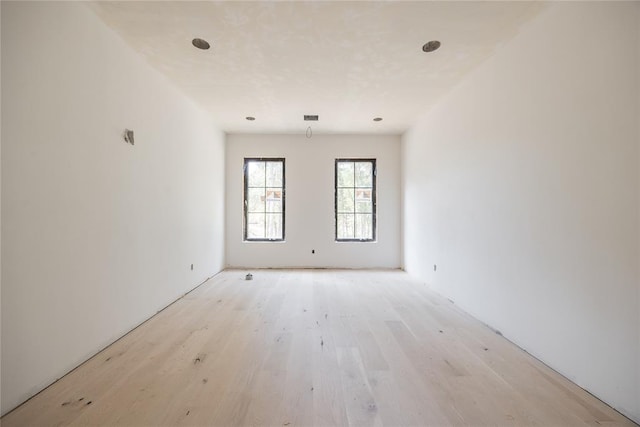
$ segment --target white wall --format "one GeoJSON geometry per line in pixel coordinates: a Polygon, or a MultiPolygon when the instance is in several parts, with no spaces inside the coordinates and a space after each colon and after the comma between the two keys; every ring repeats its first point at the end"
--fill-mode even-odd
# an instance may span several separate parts
{"type": "MultiPolygon", "coordinates": [[[[2,311],[1,309],[2,305],[1,300],[2,302],[1,294],[2,296],[2,261],[1,250],[2,246],[1,241],[2,241],[1,236],[2,236],[1,229],[2,228],[0,225],[0,335],[2,328],[2,311]]],[[[1,201],[2,199],[1,194],[2,182],[1,175],[2,177],[1,168],[1,144],[2,122],[1,118],[2,116],[1,101],[0,104],[0,224],[2,223],[1,219],[2,205],[1,201]]],[[[2,371],[2,345],[1,334],[0,336],[0,407],[2,400],[2,389],[1,385],[2,371]]],[[[0,81],[1,83],[1,71],[2,67],[1,52],[1,47],[0,50],[0,81]]],[[[0,84],[0,100],[2,95],[2,85],[0,84]]],[[[0,22],[1,24],[2,9],[0,6],[0,22]]],[[[0,32],[0,47],[2,44],[1,30],[0,32]]],[[[1,414],[1,408],[0,411],[1,414]]]]}
{"type": "Polygon", "coordinates": [[[315,135],[309,140],[304,135],[228,135],[226,149],[226,265],[234,267],[328,267],[351,268],[400,268],[400,136],[337,135],[315,135]],[[351,157],[377,158],[377,242],[334,242],[334,159],[351,157]],[[245,157],[285,157],[286,198],[285,219],[285,242],[243,242],[243,166],[245,157]]]}
{"type": "MultiPolygon", "coordinates": [[[[638,327],[638,335],[637,382],[637,389],[636,393],[637,397],[636,412],[640,413],[640,327],[638,327]]],[[[636,7],[636,19],[637,43],[636,70],[640,70],[640,7],[636,7]]],[[[637,85],[637,102],[636,106],[637,112],[637,124],[638,128],[637,132],[638,144],[640,147],[640,82],[637,85]]],[[[638,304],[636,312],[637,316],[637,324],[640,325],[640,283],[637,290],[638,304]]],[[[638,185],[637,190],[640,195],[640,172],[638,175],[638,185]]],[[[640,225],[638,228],[638,240],[640,243],[640,225]]],[[[640,250],[638,253],[638,265],[640,265],[640,250]]],[[[638,162],[640,165],[640,150],[638,150],[638,156],[639,154],[638,162]]],[[[636,419],[640,418],[640,415],[636,415],[636,419]]],[[[637,220],[640,222],[640,215],[637,220]]]]}
{"type": "Polygon", "coordinates": [[[2,2],[2,410],[3,414],[222,268],[224,247],[224,136],[204,113],[134,53],[83,4],[74,2],[2,2]],[[125,127],[135,130],[135,146],[126,145],[121,136],[125,127]]]}
{"type": "Polygon", "coordinates": [[[510,42],[474,72],[403,136],[404,237],[404,260],[407,272],[418,276],[472,314],[503,332],[505,336],[628,416],[640,421],[639,241],[639,68],[638,3],[552,2],[510,42]]]}

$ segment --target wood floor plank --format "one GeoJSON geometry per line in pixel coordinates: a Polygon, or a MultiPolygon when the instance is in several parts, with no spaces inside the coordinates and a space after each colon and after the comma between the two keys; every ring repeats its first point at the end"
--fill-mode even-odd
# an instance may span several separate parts
{"type": "Polygon", "coordinates": [[[228,425],[321,426],[365,425],[577,426],[582,425],[635,426],[632,422],[430,290],[401,271],[308,270],[255,270],[251,281],[245,280],[246,271],[228,270],[194,290],[1,419],[2,426],[165,426],[228,425]]]}

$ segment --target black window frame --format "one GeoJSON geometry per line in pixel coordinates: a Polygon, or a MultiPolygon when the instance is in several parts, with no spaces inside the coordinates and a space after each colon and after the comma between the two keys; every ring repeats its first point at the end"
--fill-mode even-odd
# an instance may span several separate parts
{"type": "MultiPolygon", "coordinates": [[[[244,180],[243,185],[243,242],[285,242],[285,227],[286,191],[286,168],[285,158],[279,157],[275,158],[265,157],[249,157],[244,158],[243,171],[244,180]],[[248,226],[248,188],[248,162],[282,162],[282,168],[282,238],[250,238],[247,236],[248,226]]],[[[267,187],[265,182],[265,189],[271,187],[267,187]]]]}
{"type": "MultiPolygon", "coordinates": [[[[335,158],[334,175],[334,236],[336,242],[377,242],[377,159],[373,158],[335,158]],[[342,162],[349,162],[353,163],[364,162],[368,162],[372,163],[372,187],[355,187],[355,177],[354,180],[354,187],[339,187],[342,188],[371,188],[372,190],[372,237],[369,239],[347,238],[349,239],[338,238],[338,169],[338,165],[342,162]]],[[[355,208],[355,202],[354,205],[354,215],[356,215],[355,208]]]]}

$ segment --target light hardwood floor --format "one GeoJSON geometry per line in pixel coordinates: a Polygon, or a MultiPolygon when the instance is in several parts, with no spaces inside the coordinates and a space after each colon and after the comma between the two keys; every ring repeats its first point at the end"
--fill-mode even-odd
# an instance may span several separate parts
{"type": "Polygon", "coordinates": [[[183,298],[2,419],[2,426],[112,425],[127,426],[232,425],[302,426],[307,425],[474,425],[520,426],[635,425],[627,419],[435,294],[400,271],[256,270],[252,281],[243,281],[246,271],[225,271],[183,298]]]}

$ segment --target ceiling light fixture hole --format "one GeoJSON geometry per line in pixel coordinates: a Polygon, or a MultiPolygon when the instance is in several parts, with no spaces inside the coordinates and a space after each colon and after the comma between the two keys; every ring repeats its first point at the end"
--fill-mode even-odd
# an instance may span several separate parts
{"type": "Polygon", "coordinates": [[[197,48],[202,50],[206,50],[210,48],[210,44],[205,40],[200,38],[194,38],[192,41],[193,46],[197,48]]]}
{"type": "Polygon", "coordinates": [[[375,117],[373,120],[373,121],[378,122],[384,120],[380,117],[375,117]]]}
{"type": "Polygon", "coordinates": [[[432,52],[436,50],[441,46],[441,42],[436,40],[432,40],[424,44],[422,47],[423,52],[428,52],[426,53],[432,52]]]}
{"type": "Polygon", "coordinates": [[[250,121],[254,121],[255,119],[255,117],[249,116],[248,117],[247,115],[246,120],[250,121]]]}

